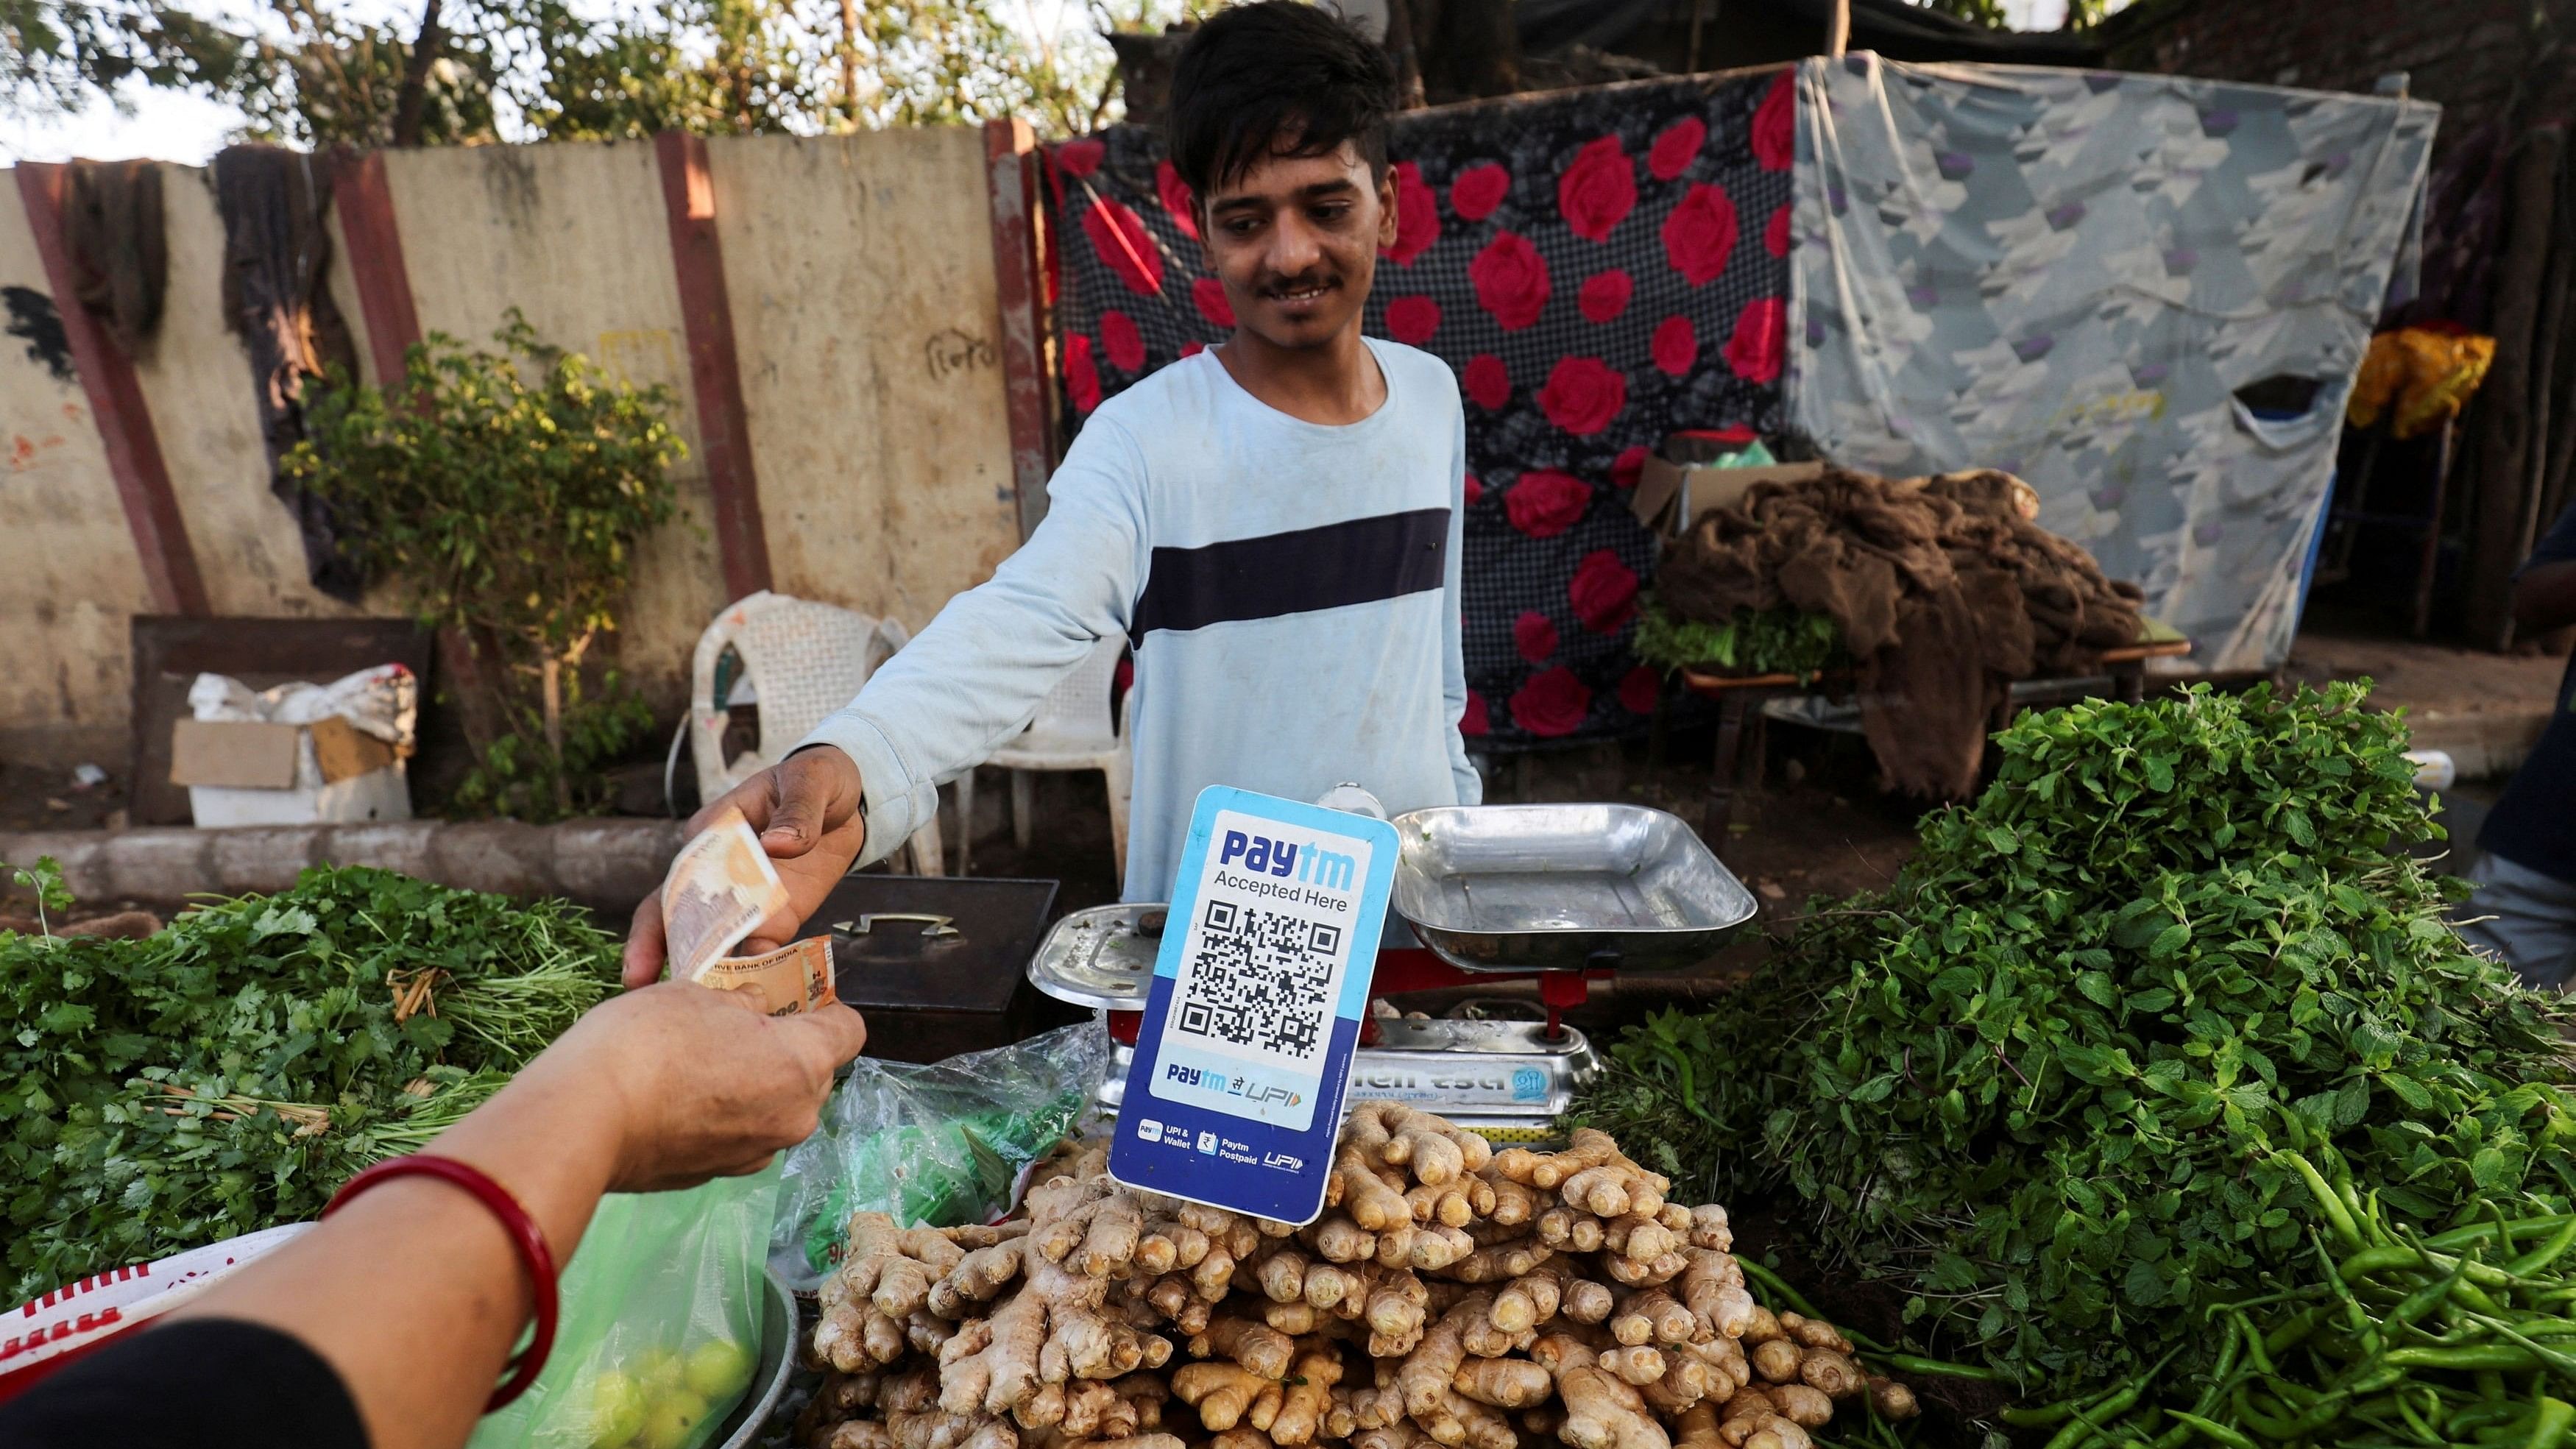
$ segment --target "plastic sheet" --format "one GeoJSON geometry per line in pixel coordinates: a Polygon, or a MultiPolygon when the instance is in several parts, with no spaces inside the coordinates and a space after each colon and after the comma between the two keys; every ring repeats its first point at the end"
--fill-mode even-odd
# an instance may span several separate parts
{"type": "Polygon", "coordinates": [[[1093,1021],[1061,1028],[1016,1044],[924,1065],[860,1058],[825,1108],[821,1130],[789,1153],[771,1244],[771,1266],[800,1292],[814,1288],[838,1259],[850,1215],[866,1211],[887,1213],[903,1226],[946,1226],[999,1220],[1015,1203],[1029,1166],[1077,1127],[1107,1069],[1109,1044],[1102,1026],[1093,1021]]]}

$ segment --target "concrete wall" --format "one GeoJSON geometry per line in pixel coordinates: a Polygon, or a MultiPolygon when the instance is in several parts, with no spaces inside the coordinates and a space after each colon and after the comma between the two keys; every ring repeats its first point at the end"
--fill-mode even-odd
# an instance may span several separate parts
{"type": "Polygon", "coordinates": [[[149,607],[149,593],[105,460],[104,449],[66,355],[47,355],[32,337],[50,306],[47,281],[24,212],[0,205],[0,287],[11,335],[0,344],[0,563],[0,613],[9,643],[9,666],[0,670],[0,754],[58,762],[95,757],[123,736],[130,668],[127,619],[149,607]]]}
{"type": "Polygon", "coordinates": [[[980,582],[1019,542],[998,347],[998,307],[989,239],[988,192],[961,179],[983,174],[983,136],[970,128],[943,128],[781,141],[764,138],[713,139],[708,150],[775,588],[902,620],[917,632],[963,582],[980,582]],[[797,198],[796,206],[752,204],[758,197],[797,198]]]}
{"type": "Polygon", "coordinates": [[[516,305],[543,339],[586,354],[611,376],[632,385],[668,387],[689,455],[673,469],[679,497],[677,518],[638,549],[634,589],[613,644],[626,671],[663,709],[677,707],[695,638],[725,599],[657,163],[649,143],[466,148],[387,153],[386,169],[421,327],[483,346],[516,305]]]}
{"type": "MultiPolygon", "coordinates": [[[[1017,543],[981,132],[944,127],[823,139],[761,138],[713,141],[709,155],[774,587],[923,625],[952,594],[982,580],[1017,543]]],[[[676,707],[697,635],[725,598],[659,171],[649,143],[395,151],[383,159],[421,327],[485,344],[514,304],[548,342],[583,352],[622,381],[669,386],[690,456],[677,467],[681,516],[639,550],[636,588],[610,648],[661,709],[676,707]]],[[[21,650],[0,677],[0,751],[12,758],[121,764],[125,754],[128,619],[149,605],[143,577],[83,394],[15,338],[0,345],[0,610],[21,650]]],[[[164,177],[170,271],[164,321],[136,365],[211,600],[218,614],[272,617],[349,612],[308,585],[293,520],[270,494],[247,357],[221,316],[221,224],[204,171],[172,166],[164,177]]],[[[0,286],[49,292],[22,209],[0,204],[0,286]]],[[[366,359],[367,331],[335,218],[332,291],[366,359]]],[[[398,597],[380,589],[362,612],[401,613],[398,597]]]]}

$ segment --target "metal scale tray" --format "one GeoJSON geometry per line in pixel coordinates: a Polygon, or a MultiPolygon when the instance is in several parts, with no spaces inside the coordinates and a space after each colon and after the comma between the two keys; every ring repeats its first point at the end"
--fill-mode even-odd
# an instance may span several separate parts
{"type": "Polygon", "coordinates": [[[1463,971],[1500,972],[1590,969],[1654,972],[1679,970],[1705,961],[1755,917],[1756,900],[1682,820],[1666,812],[1621,803],[1432,807],[1396,818],[1401,851],[1393,883],[1392,908],[1438,958],[1463,971]]]}

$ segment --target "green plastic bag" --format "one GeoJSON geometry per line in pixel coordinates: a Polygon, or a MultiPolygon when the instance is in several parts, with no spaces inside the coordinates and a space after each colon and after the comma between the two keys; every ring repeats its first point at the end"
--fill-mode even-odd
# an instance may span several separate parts
{"type": "Polygon", "coordinates": [[[561,1280],[557,1339],[544,1371],[521,1398],[481,1421],[468,1443],[475,1449],[701,1449],[745,1396],[760,1360],[765,1250],[778,1195],[780,1164],[750,1177],[717,1179],[688,1191],[604,1197],[561,1280]]]}
{"type": "Polygon", "coordinates": [[[1029,1165],[1076,1129],[1107,1069],[1108,1035],[1093,1021],[1053,1030],[1012,1045],[925,1065],[860,1058],[825,1107],[820,1131],[786,1155],[786,1182],[770,1244],[770,1266],[795,1289],[811,1291],[838,1261],[850,1216],[865,1211],[888,1213],[899,1225],[946,1226],[994,1221],[1011,1210],[1029,1165]]]}

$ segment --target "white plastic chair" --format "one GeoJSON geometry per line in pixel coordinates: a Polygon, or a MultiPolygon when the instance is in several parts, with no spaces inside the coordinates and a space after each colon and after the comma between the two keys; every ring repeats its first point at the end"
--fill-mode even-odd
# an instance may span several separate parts
{"type": "MultiPolygon", "coordinates": [[[[909,640],[908,630],[895,618],[876,619],[828,604],[762,591],[728,605],[702,634],[693,659],[689,729],[702,800],[710,801],[784,756],[829,714],[846,704],[885,660],[909,640]],[[723,737],[730,707],[739,699],[757,704],[759,745],[728,762],[723,756],[723,737]],[[724,699],[715,697],[718,665],[729,648],[741,662],[742,680],[730,682],[724,699]]],[[[904,845],[913,874],[942,875],[942,835],[936,811],[904,845]]]]}
{"type": "MultiPolygon", "coordinates": [[[[1124,881],[1131,774],[1129,743],[1113,726],[1110,697],[1124,638],[1105,639],[1041,701],[1027,730],[988,757],[987,763],[1012,770],[1012,821],[1015,840],[1024,851],[1031,845],[1034,827],[1034,771],[1100,771],[1104,775],[1118,880],[1124,881]]],[[[956,780],[960,835],[958,874],[969,874],[974,791],[971,769],[956,780]]]]}

